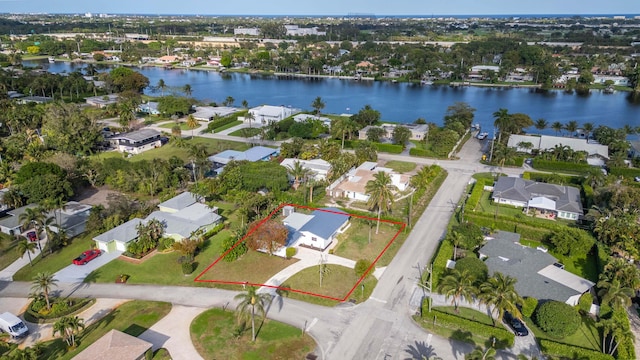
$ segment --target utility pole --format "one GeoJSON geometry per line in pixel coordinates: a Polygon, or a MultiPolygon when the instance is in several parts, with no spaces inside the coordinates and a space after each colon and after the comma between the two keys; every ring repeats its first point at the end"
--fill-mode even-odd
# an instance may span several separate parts
{"type": "Polygon", "coordinates": [[[495,128],[494,126],[493,137],[491,144],[491,148],[490,152],[489,163],[493,162],[492,161],[493,152],[494,148],[495,139],[496,131],[495,133],[495,128]]]}
{"type": "Polygon", "coordinates": [[[429,299],[428,312],[431,312],[433,299],[432,298],[432,288],[433,268],[433,264],[432,262],[426,270],[429,275],[429,278],[426,284],[422,284],[422,278],[418,284],[421,287],[429,291],[429,299]]]}

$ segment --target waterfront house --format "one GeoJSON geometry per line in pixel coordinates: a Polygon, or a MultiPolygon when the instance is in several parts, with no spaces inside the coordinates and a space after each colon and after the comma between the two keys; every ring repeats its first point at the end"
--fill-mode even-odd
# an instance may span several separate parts
{"type": "Polygon", "coordinates": [[[514,135],[509,136],[508,146],[514,148],[519,152],[531,153],[533,151],[551,151],[557,146],[567,146],[575,151],[583,151],[587,153],[587,162],[592,165],[596,166],[600,166],[604,165],[604,160],[609,160],[609,155],[608,146],[597,143],[588,139],[571,137],[566,137],[543,135],[514,135]],[[518,145],[523,143],[528,143],[532,144],[532,148],[524,148],[518,145]]]}
{"type": "Polygon", "coordinates": [[[281,121],[286,118],[296,114],[300,112],[300,110],[289,107],[282,106],[260,105],[262,106],[254,107],[248,111],[253,115],[253,121],[260,124],[266,125],[281,121]]]}
{"type": "Polygon", "coordinates": [[[96,96],[85,98],[85,102],[89,105],[99,108],[104,108],[110,105],[115,104],[118,102],[119,95],[117,94],[110,94],[108,95],[96,96]]]}
{"type": "Polygon", "coordinates": [[[578,220],[583,214],[583,209],[580,196],[580,189],[573,187],[537,182],[514,177],[500,176],[493,187],[492,200],[497,203],[523,208],[527,210],[534,209],[537,215],[550,219],[558,218],[570,220],[578,220]]]}
{"type": "Polygon", "coordinates": [[[381,140],[391,141],[393,138],[393,133],[397,125],[398,126],[402,126],[407,128],[411,131],[411,135],[410,140],[414,140],[418,141],[422,140],[427,136],[428,130],[428,125],[424,124],[390,124],[386,123],[379,126],[370,125],[365,127],[358,132],[359,140],[367,140],[367,133],[369,129],[374,128],[380,128],[384,130],[381,140]]]}
{"type": "Polygon", "coordinates": [[[255,146],[245,151],[227,150],[211,156],[207,159],[213,163],[214,170],[217,174],[221,173],[225,165],[232,161],[248,161],[252,162],[263,161],[268,161],[279,154],[279,148],[271,148],[260,146],[255,146]]]}
{"type": "Polygon", "coordinates": [[[522,245],[519,241],[520,235],[516,233],[498,231],[487,238],[486,244],[479,251],[480,258],[484,260],[491,276],[498,272],[516,279],[515,289],[520,296],[535,298],[542,302],[552,300],[566,303],[572,306],[577,305],[581,295],[591,290],[595,284],[588,280],[564,270],[564,266],[557,261],[552,255],[548,254],[546,249],[541,247],[535,249],[522,245]]]}
{"type": "Polygon", "coordinates": [[[374,162],[365,162],[356,168],[353,168],[339,178],[327,188],[327,194],[335,198],[346,198],[366,202],[370,197],[366,192],[366,184],[373,179],[375,174],[379,172],[387,172],[391,178],[391,184],[396,187],[398,191],[404,191],[408,188],[410,180],[410,176],[396,173],[392,169],[379,166],[374,162]]]}
{"type": "Polygon", "coordinates": [[[239,109],[232,107],[228,107],[220,106],[222,107],[202,106],[196,106],[195,111],[192,115],[196,120],[201,121],[211,121],[218,117],[225,117],[239,111],[239,109]]]}
{"type": "Polygon", "coordinates": [[[314,115],[308,114],[298,114],[293,117],[293,118],[295,122],[304,122],[310,120],[317,120],[323,123],[324,126],[330,127],[331,123],[331,119],[326,117],[322,117],[314,115]]]}
{"type": "Polygon", "coordinates": [[[146,151],[163,146],[162,145],[161,135],[158,131],[151,129],[142,129],[135,131],[113,136],[108,139],[111,145],[119,152],[134,154],[139,154],[146,151]]]}

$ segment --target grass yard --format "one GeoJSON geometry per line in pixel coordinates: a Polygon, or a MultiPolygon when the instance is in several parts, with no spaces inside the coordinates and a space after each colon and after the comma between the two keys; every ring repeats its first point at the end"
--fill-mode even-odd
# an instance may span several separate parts
{"type": "Polygon", "coordinates": [[[446,307],[442,306],[436,308],[440,311],[460,317],[470,320],[493,326],[493,322],[489,316],[485,313],[469,308],[463,307],[459,307],[457,313],[454,307],[450,306],[446,307]]]}
{"type": "Polygon", "coordinates": [[[390,168],[395,171],[399,173],[406,173],[411,171],[415,169],[416,168],[416,164],[414,163],[401,161],[393,160],[392,161],[388,161],[384,166],[390,168]]]}
{"type": "MultiPolygon", "coordinates": [[[[176,156],[183,160],[185,163],[189,160],[188,147],[178,147],[170,142],[170,143],[159,148],[147,151],[141,154],[135,155],[130,158],[131,161],[152,160],[157,158],[166,159],[176,156]]],[[[192,139],[186,139],[185,143],[188,145],[194,145],[201,144],[205,145],[209,154],[217,153],[228,149],[239,150],[247,150],[249,145],[236,142],[199,137],[196,137],[192,139]]],[[[101,153],[95,156],[100,159],[103,158],[123,157],[123,154],[115,151],[101,153]]]]}
{"type": "MultiPolygon", "coordinates": [[[[179,121],[181,122],[173,122],[161,125],[158,127],[165,128],[171,130],[175,125],[179,125],[181,130],[184,131],[188,131],[189,135],[190,134],[191,128],[188,127],[186,122],[179,121]]],[[[198,124],[198,128],[200,125],[201,124],[198,124]]],[[[195,127],[194,130],[195,132],[195,127]]]]}
{"type": "MultiPolygon", "coordinates": [[[[232,262],[220,261],[201,277],[202,280],[219,280],[239,282],[245,282],[257,284],[263,284],[272,276],[298,260],[294,259],[286,259],[276,256],[272,256],[267,254],[249,250],[248,252],[239,259],[232,262]]],[[[215,284],[216,287],[226,287],[222,284],[215,284]]],[[[207,264],[207,266],[217,258],[217,256],[207,264]]]]}
{"type": "MultiPolygon", "coordinates": [[[[378,256],[393,237],[398,231],[401,226],[383,222],[380,223],[380,229],[378,234],[376,234],[376,222],[373,220],[371,229],[366,223],[364,219],[353,218],[350,227],[345,233],[338,236],[338,244],[333,254],[356,261],[360,259],[366,259],[372,261],[378,256]],[[371,241],[369,244],[369,233],[371,236],[371,241]]],[[[397,252],[397,248],[393,243],[387,251],[391,251],[392,247],[397,252]]],[[[377,266],[384,266],[389,263],[378,263],[377,266]]],[[[399,235],[396,241],[401,240],[399,235]]]]}
{"type": "Polygon", "coordinates": [[[71,264],[73,259],[79,255],[84,251],[93,248],[95,244],[90,235],[82,235],[71,240],[68,245],[50,255],[47,250],[43,248],[45,257],[37,256],[33,261],[33,266],[28,265],[19,270],[14,276],[14,281],[31,281],[36,274],[40,272],[47,272],[54,273],[71,264]]]}
{"type": "Polygon", "coordinates": [[[218,133],[225,130],[239,125],[243,123],[242,121],[238,120],[237,120],[230,123],[229,124],[223,125],[214,129],[213,128],[213,133],[218,133]]]}
{"type": "Polygon", "coordinates": [[[42,343],[43,347],[42,359],[59,359],[63,360],[72,358],[112,329],[116,329],[137,337],[162,318],[168,314],[171,309],[171,304],[169,303],[150,301],[130,301],[120,306],[100,320],[83,330],[80,335],[75,338],[78,344],[76,349],[68,352],[66,343],[60,338],[42,343]]]}
{"type": "Polygon", "coordinates": [[[535,334],[536,338],[542,339],[546,339],[561,343],[589,349],[597,351],[601,351],[601,338],[598,329],[597,330],[595,320],[588,317],[582,317],[582,324],[574,334],[562,339],[558,339],[550,336],[536,326],[532,320],[527,318],[524,319],[528,328],[535,334]]]}
{"type": "Polygon", "coordinates": [[[267,319],[263,322],[256,321],[257,338],[255,342],[251,342],[251,325],[241,330],[237,323],[235,313],[218,309],[212,309],[204,312],[193,320],[191,324],[191,338],[194,345],[201,356],[206,359],[243,359],[247,360],[260,359],[302,359],[316,348],[316,344],[309,335],[302,335],[301,330],[295,327],[267,319]]]}
{"type": "Polygon", "coordinates": [[[237,130],[230,133],[229,135],[231,136],[246,137],[244,138],[251,137],[257,135],[261,133],[261,129],[259,128],[244,128],[237,130]]]}
{"type": "Polygon", "coordinates": [[[168,350],[164,348],[161,348],[155,351],[151,360],[172,360],[172,359],[168,350]]]}
{"type": "MultiPolygon", "coordinates": [[[[328,273],[324,274],[322,286],[320,288],[318,265],[302,270],[285,281],[281,286],[289,288],[337,298],[343,298],[356,283],[359,278],[353,269],[338,265],[328,264],[328,273]]],[[[377,281],[374,276],[369,276],[360,284],[364,284],[364,294],[360,285],[355,290],[349,298],[354,300],[358,303],[368,299],[376,285],[377,281]]],[[[295,292],[286,292],[283,296],[308,302],[326,306],[334,306],[338,304],[335,300],[327,299],[295,292]]]]}
{"type": "Polygon", "coordinates": [[[189,276],[183,275],[181,264],[177,262],[181,255],[178,251],[167,253],[160,253],[140,264],[134,264],[118,259],[111,261],[88,275],[84,282],[109,283],[113,283],[118,275],[122,274],[126,274],[130,276],[126,283],[137,284],[154,284],[171,285],[194,286],[205,286],[201,283],[194,283],[194,278],[215,260],[221,253],[221,249],[220,244],[225,237],[231,236],[228,231],[224,230],[208,239],[204,249],[196,256],[195,260],[197,264],[196,270],[189,276]]]}
{"type": "MultiPolygon", "coordinates": [[[[12,237],[3,233],[0,233],[0,270],[5,268],[18,259],[19,259],[21,254],[18,253],[17,248],[18,241],[17,241],[12,237]]],[[[24,256],[27,257],[26,253],[24,256]]]]}

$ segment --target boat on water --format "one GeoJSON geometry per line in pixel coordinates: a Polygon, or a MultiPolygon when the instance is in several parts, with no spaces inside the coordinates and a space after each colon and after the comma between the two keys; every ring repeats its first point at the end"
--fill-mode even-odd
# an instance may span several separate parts
{"type": "Polygon", "coordinates": [[[433,81],[427,80],[421,80],[421,85],[432,85],[434,84],[433,81]]]}
{"type": "Polygon", "coordinates": [[[48,61],[49,63],[53,63],[55,62],[55,58],[53,56],[49,56],[51,57],[48,57],[48,61]]]}

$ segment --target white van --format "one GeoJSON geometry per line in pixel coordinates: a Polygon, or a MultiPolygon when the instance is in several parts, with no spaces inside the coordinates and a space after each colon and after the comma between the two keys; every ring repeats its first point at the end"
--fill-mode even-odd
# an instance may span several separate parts
{"type": "Polygon", "coordinates": [[[25,337],[29,331],[27,327],[22,320],[13,314],[8,312],[0,314],[0,331],[7,333],[14,339],[19,339],[25,337]]]}

